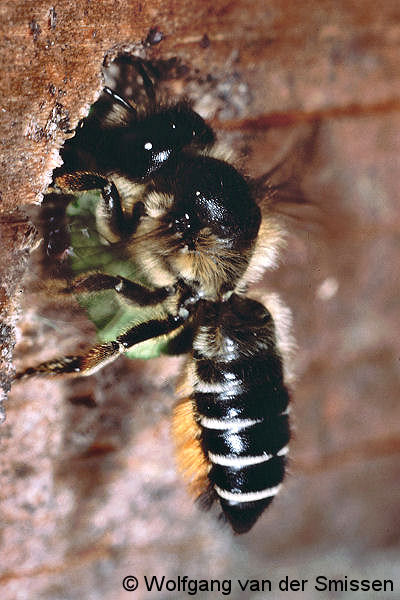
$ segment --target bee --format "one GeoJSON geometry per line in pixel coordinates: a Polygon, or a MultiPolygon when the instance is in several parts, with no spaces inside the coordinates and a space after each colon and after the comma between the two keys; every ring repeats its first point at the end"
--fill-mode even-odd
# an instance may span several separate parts
{"type": "Polygon", "coordinates": [[[144,91],[139,101],[130,100],[107,86],[91,112],[63,148],[64,165],[55,171],[55,186],[66,193],[100,190],[96,211],[96,224],[105,248],[122,250],[141,275],[133,279],[98,269],[75,277],[69,287],[74,293],[94,297],[107,289],[129,306],[152,307],[153,318],[136,322],[110,341],[97,344],[82,355],[65,356],[44,362],[17,374],[16,380],[29,376],[90,375],[147,340],[163,340],[167,352],[188,355],[177,388],[178,402],[174,410],[172,424],[178,464],[191,491],[206,508],[218,500],[223,514],[236,534],[249,531],[280,489],[285,475],[290,431],[288,412],[290,394],[284,379],[282,326],[273,315],[277,301],[267,306],[247,296],[247,290],[267,269],[274,266],[284,236],[272,211],[261,210],[251,182],[221,156],[214,131],[186,102],[160,102],[146,65],[137,58],[135,65],[144,91]]]}

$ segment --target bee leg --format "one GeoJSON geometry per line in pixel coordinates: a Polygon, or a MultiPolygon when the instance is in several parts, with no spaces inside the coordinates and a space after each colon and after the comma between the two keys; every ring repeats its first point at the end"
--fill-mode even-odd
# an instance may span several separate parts
{"type": "Polygon", "coordinates": [[[124,214],[121,203],[121,199],[117,189],[114,183],[99,173],[86,171],[79,171],[72,173],[66,173],[56,177],[55,184],[63,190],[67,190],[71,192],[78,191],[100,190],[103,198],[103,208],[104,216],[111,231],[119,237],[127,237],[131,235],[135,232],[144,211],[144,207],[142,202],[137,202],[134,207],[131,215],[124,214]]]}
{"type": "Polygon", "coordinates": [[[120,276],[113,276],[102,273],[93,273],[81,276],[75,279],[67,291],[75,293],[89,293],[113,289],[125,299],[140,306],[145,306],[154,305],[162,302],[169,296],[174,293],[175,289],[173,286],[150,289],[143,285],[138,284],[120,276]]]}
{"type": "Polygon", "coordinates": [[[65,173],[55,177],[55,184],[64,191],[74,192],[75,191],[85,191],[98,189],[102,189],[109,181],[107,178],[98,173],[89,171],[75,171],[77,172],[65,173]]]}
{"type": "Polygon", "coordinates": [[[120,350],[120,345],[116,342],[110,342],[95,346],[88,351],[85,355],[71,355],[49,360],[42,363],[34,367],[30,367],[16,375],[14,379],[18,380],[33,376],[37,376],[41,375],[48,376],[54,376],[68,374],[77,376],[82,375],[89,375],[116,359],[123,350],[120,350]]]}
{"type": "Polygon", "coordinates": [[[19,380],[27,377],[40,375],[53,376],[67,374],[78,376],[88,376],[112,362],[135,345],[146,340],[168,334],[184,324],[189,315],[189,310],[181,308],[176,316],[171,314],[164,319],[152,320],[136,325],[120,336],[116,340],[97,345],[90,349],[87,353],[82,355],[61,357],[47,361],[16,374],[15,380],[19,380]]]}
{"type": "Polygon", "coordinates": [[[122,209],[120,196],[114,183],[108,180],[105,180],[106,182],[101,189],[103,201],[103,208],[108,225],[112,232],[123,238],[131,236],[136,230],[139,223],[140,219],[144,213],[144,206],[142,202],[136,202],[133,208],[132,213],[129,217],[123,213],[122,209]]]}

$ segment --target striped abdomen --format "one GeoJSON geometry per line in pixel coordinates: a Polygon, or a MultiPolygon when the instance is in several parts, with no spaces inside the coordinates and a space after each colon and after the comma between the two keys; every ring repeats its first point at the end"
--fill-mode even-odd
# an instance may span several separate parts
{"type": "Polygon", "coordinates": [[[286,457],[290,435],[288,416],[289,395],[283,381],[281,359],[276,349],[274,327],[271,315],[260,303],[233,294],[229,301],[219,304],[205,303],[199,315],[199,323],[194,340],[194,353],[188,372],[193,391],[191,396],[196,420],[202,430],[200,438],[202,449],[209,462],[208,478],[219,499],[223,511],[236,532],[241,533],[248,531],[278,492],[284,477],[286,457]]]}

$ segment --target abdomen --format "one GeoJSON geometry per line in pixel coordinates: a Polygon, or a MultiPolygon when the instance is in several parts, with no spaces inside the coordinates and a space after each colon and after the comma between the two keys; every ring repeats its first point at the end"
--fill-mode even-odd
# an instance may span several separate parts
{"type": "Polygon", "coordinates": [[[276,347],[274,325],[270,314],[260,303],[233,294],[226,303],[205,303],[200,313],[193,344],[194,352],[187,368],[187,377],[191,393],[188,401],[197,427],[196,442],[204,456],[206,462],[202,464],[202,469],[206,468],[209,488],[215,497],[219,499],[223,512],[235,532],[244,533],[250,529],[278,492],[283,481],[290,434],[288,415],[289,394],[283,380],[282,362],[276,347]]]}

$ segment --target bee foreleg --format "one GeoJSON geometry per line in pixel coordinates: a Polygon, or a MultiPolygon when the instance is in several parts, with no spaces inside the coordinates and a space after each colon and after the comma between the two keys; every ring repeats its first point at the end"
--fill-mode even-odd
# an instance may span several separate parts
{"type": "Polygon", "coordinates": [[[111,231],[119,237],[130,236],[135,232],[144,211],[143,202],[136,203],[131,214],[127,215],[123,212],[119,193],[114,183],[106,177],[96,172],[84,171],[79,171],[72,173],[66,173],[55,178],[55,184],[63,190],[74,191],[81,191],[100,190],[103,198],[103,210],[104,216],[111,231]]]}
{"type": "Polygon", "coordinates": [[[121,199],[115,184],[109,180],[104,180],[105,182],[101,189],[103,204],[104,215],[110,228],[114,233],[123,238],[130,236],[135,232],[139,223],[140,219],[144,213],[144,206],[142,202],[136,202],[130,215],[124,214],[121,203],[121,199]]]}
{"type": "Polygon", "coordinates": [[[102,189],[110,182],[107,178],[98,173],[89,171],[78,171],[71,173],[65,173],[55,178],[55,183],[61,190],[70,192],[79,191],[86,191],[98,189],[102,189]]]}

